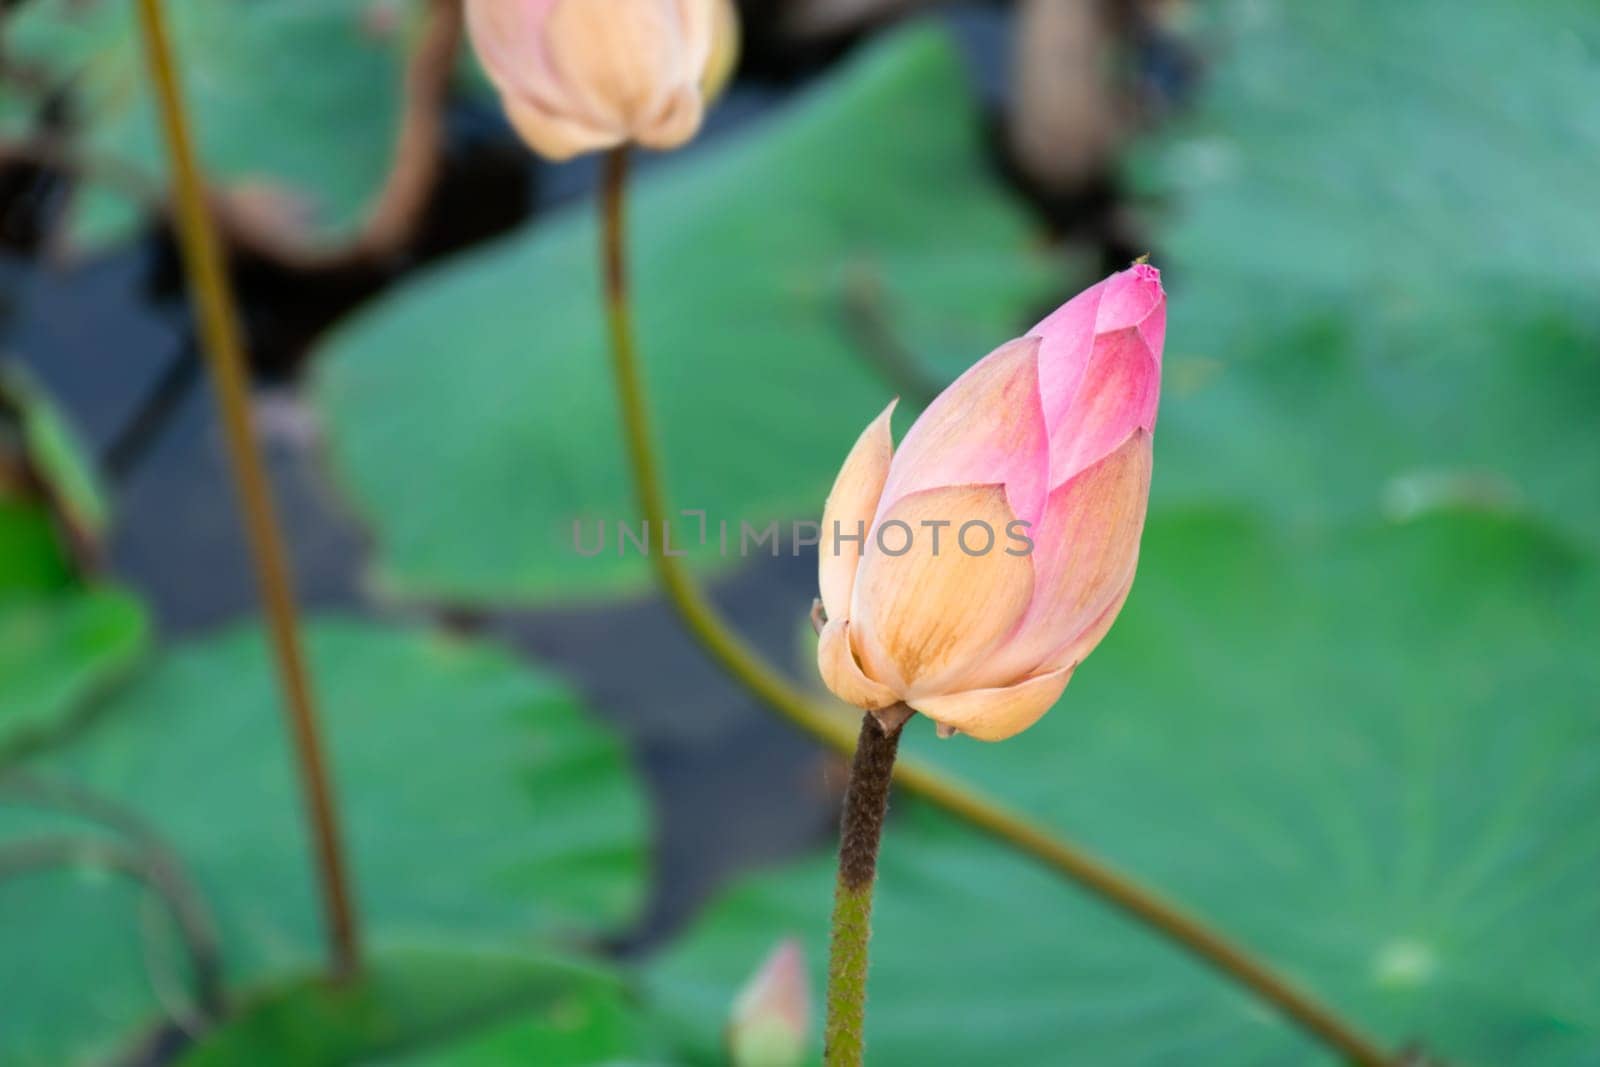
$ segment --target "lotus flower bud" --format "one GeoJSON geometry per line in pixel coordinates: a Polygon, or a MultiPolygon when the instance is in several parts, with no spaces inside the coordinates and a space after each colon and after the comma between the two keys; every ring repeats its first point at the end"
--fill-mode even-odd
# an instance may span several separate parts
{"type": "Polygon", "coordinates": [[[902,702],[938,722],[942,736],[956,730],[984,740],[1002,740],[1032,725],[1057,701],[1076,667],[1107,633],[1131,588],[1148,498],[1165,324],[1165,299],[1157,269],[1140,263],[1081,293],[1030,331],[977,362],[926,409],[895,452],[889,429],[893,403],[862,433],[839,473],[824,512],[818,577],[825,620],[817,654],[827,687],[845,701],[873,711],[902,702]]]}
{"type": "Polygon", "coordinates": [[[810,1023],[810,996],[802,948],[797,940],[789,939],[777,946],[737,997],[726,1032],[729,1060],[733,1067],[794,1067],[805,1059],[810,1023]]]}
{"type": "Polygon", "coordinates": [[[676,147],[690,139],[699,127],[708,96],[731,68],[737,26],[730,0],[465,0],[468,26],[477,55],[499,92],[511,123],[534,150],[556,161],[634,141],[657,150],[676,147]]]}

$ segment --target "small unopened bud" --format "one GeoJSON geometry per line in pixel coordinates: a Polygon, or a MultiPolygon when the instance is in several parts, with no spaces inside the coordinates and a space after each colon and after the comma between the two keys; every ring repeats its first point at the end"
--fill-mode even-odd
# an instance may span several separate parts
{"type": "Polygon", "coordinates": [[[509,120],[534,151],[556,160],[632,142],[658,149],[675,148],[690,139],[699,128],[707,102],[731,73],[737,49],[736,18],[730,0],[466,0],[467,22],[476,53],[501,96],[509,120]]]}
{"type": "Polygon", "coordinates": [[[802,947],[796,939],[788,939],[777,946],[736,998],[726,1032],[728,1054],[732,1067],[794,1067],[803,1061],[807,1050],[811,1014],[809,986],[802,947]]]}

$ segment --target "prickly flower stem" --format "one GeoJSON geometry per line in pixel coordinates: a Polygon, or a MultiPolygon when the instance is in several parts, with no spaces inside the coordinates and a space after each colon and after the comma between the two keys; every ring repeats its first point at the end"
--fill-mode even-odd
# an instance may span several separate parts
{"type": "Polygon", "coordinates": [[[323,752],[312,690],[300,643],[289,564],[262,460],[257,450],[249,403],[247,373],[239,324],[216,227],[210,213],[191,130],[180,88],[161,0],[138,0],[137,9],[165,135],[175,189],[176,223],[184,264],[198,311],[199,325],[220,409],[234,482],[238,493],[280,681],[303,792],[320,881],[331,971],[337,978],[352,974],[360,965],[357,922],[347,881],[334,795],[323,752]]]}
{"type": "MultiPolygon", "coordinates": [[[[1360,1067],[1385,1067],[1392,1062],[1377,1041],[1250,951],[1178,904],[1052,830],[920,761],[905,759],[895,766],[895,779],[903,789],[1028,856],[1166,938],[1251,993],[1321,1043],[1360,1067]]],[[[663,530],[668,514],[634,337],[626,273],[626,154],[620,148],[607,156],[600,208],[607,320],[623,431],[641,516],[652,530],[663,530]]],[[[659,584],[691,634],[726,672],[797,727],[846,755],[854,748],[851,727],[796,686],[730,627],[677,556],[655,551],[649,555],[659,584]]]]}
{"type": "Polygon", "coordinates": [[[841,819],[839,860],[831,934],[826,1009],[824,1060],[826,1067],[859,1067],[864,1060],[865,1020],[871,915],[879,852],[899,739],[912,710],[903,705],[864,715],[841,819]]]}

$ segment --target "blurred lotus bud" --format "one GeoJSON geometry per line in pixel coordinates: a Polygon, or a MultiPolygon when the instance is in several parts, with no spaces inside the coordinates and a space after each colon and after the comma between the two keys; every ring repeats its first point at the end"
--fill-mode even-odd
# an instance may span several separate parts
{"type": "Polygon", "coordinates": [[[944,735],[957,730],[987,741],[1010,737],[1036,722],[1059,698],[1073,671],[1109,630],[1131,587],[1147,505],[1165,323],[1165,298],[1157,269],[1140,263],[1084,291],[1021,338],[1003,345],[968,370],[926,409],[895,452],[889,430],[893,403],[865,430],[844,463],[827,502],[822,525],[818,579],[826,620],[817,649],[822,679],[839,698],[873,711],[903,702],[938,722],[944,735]]]}
{"type": "Polygon", "coordinates": [[[731,73],[737,48],[736,16],[730,0],[466,0],[468,27],[477,55],[499,92],[510,121],[532,149],[555,161],[633,141],[656,150],[682,145],[698,131],[709,96],[731,73]]]}
{"type": "Polygon", "coordinates": [[[788,939],[777,946],[737,997],[726,1032],[729,1059],[733,1067],[793,1067],[805,1060],[810,1024],[810,995],[802,947],[796,939],[788,939]]]}

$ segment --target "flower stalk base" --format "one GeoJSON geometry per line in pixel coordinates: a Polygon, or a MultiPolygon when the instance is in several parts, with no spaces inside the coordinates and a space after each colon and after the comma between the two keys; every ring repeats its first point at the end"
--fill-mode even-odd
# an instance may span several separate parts
{"type": "Polygon", "coordinates": [[[903,704],[865,715],[852,765],[841,824],[839,863],[831,935],[824,1059],[826,1067],[858,1067],[863,1062],[865,1041],[865,1011],[871,917],[879,851],[900,735],[912,710],[903,704]]]}

